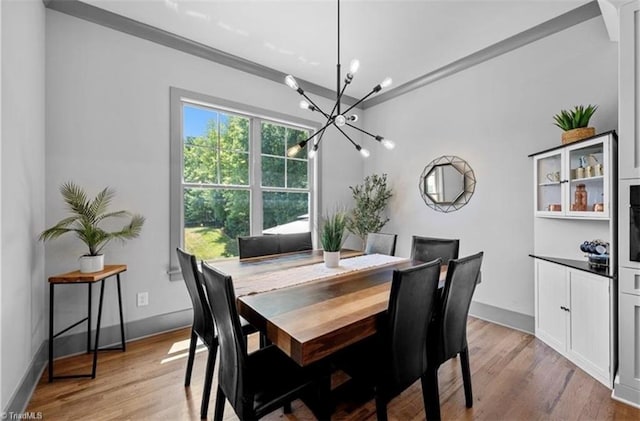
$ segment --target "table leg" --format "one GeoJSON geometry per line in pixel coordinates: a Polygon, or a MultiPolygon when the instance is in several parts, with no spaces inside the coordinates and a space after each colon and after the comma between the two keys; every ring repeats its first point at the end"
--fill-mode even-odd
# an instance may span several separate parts
{"type": "Polygon", "coordinates": [[[50,283],[49,321],[49,336],[48,351],[49,363],[48,370],[49,382],[53,381],[53,339],[54,317],[53,319],[54,311],[54,284],[50,283]]]}
{"type": "Polygon", "coordinates": [[[91,353],[91,319],[92,297],[92,285],[91,283],[87,283],[88,291],[88,305],[87,320],[88,318],[87,324],[87,353],[91,353]]]}
{"type": "Polygon", "coordinates": [[[121,337],[122,351],[125,352],[126,350],[125,334],[124,330],[123,315],[122,303],[121,294],[121,290],[120,275],[118,272],[117,277],[118,300],[119,308],[120,323],[121,337]]]}
{"type": "Polygon", "coordinates": [[[104,278],[99,282],[101,282],[100,294],[99,303],[99,309],[97,319],[97,323],[95,339],[94,352],[92,372],[92,378],[95,378],[96,372],[98,354],[99,342],[100,330],[102,311],[103,304],[104,286],[104,278]]]}

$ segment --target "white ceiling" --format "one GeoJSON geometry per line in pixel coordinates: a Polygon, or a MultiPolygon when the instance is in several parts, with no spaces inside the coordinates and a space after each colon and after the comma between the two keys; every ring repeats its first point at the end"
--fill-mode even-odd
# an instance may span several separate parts
{"type": "MultiPolygon", "coordinates": [[[[500,1],[468,0],[433,1],[429,0],[341,0],[341,60],[344,72],[352,58],[358,58],[362,66],[346,94],[355,97],[361,97],[387,76],[392,76],[395,87],[584,4],[587,0],[504,0],[500,1]]],[[[337,0],[82,0],[87,3],[167,31],[331,89],[336,89],[337,36],[337,0]]]]}

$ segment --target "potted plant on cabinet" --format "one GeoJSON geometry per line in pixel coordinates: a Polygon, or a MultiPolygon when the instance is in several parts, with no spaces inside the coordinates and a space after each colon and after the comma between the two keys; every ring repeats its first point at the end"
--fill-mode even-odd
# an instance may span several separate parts
{"type": "Polygon", "coordinates": [[[566,144],[590,137],[595,135],[595,127],[588,127],[589,121],[590,119],[597,109],[597,105],[591,105],[591,104],[586,107],[582,106],[575,106],[573,110],[563,110],[554,116],[555,125],[563,130],[562,139],[562,144],[566,144]]]}
{"type": "Polygon", "coordinates": [[[330,268],[339,266],[340,255],[340,251],[343,241],[344,233],[346,226],[346,216],[344,211],[337,211],[325,217],[323,225],[321,229],[321,241],[323,248],[325,265],[330,268]]]}
{"type": "Polygon", "coordinates": [[[98,193],[92,200],[88,200],[85,191],[73,182],[67,182],[60,187],[60,191],[71,215],[41,233],[39,239],[43,241],[57,238],[66,233],[74,233],[88,248],[88,253],[80,257],[80,272],[87,273],[102,271],[104,267],[104,256],[101,252],[106,245],[112,240],[117,239],[122,241],[138,237],[140,233],[145,220],[142,215],[134,214],[124,210],[108,212],[109,205],[115,194],[114,190],[107,187],[98,193]],[[130,217],[129,223],[116,231],[107,231],[98,225],[108,219],[130,217]]]}
{"type": "Polygon", "coordinates": [[[355,206],[347,220],[347,229],[362,239],[363,245],[366,244],[366,238],[369,233],[378,233],[389,220],[384,214],[388,202],[392,195],[391,189],[387,185],[387,174],[378,175],[374,174],[364,178],[364,182],[362,185],[350,186],[355,204],[355,206]]]}

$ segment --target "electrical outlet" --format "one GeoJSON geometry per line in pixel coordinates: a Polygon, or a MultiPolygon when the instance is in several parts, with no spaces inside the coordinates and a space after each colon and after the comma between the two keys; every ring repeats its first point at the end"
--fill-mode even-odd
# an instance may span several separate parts
{"type": "Polygon", "coordinates": [[[148,292],[140,292],[138,293],[137,294],[137,305],[138,307],[143,306],[147,306],[149,303],[149,297],[148,292]]]}

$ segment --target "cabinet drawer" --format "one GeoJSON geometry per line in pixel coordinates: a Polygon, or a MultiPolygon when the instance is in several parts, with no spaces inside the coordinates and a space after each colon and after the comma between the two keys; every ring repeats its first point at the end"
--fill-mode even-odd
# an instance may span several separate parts
{"type": "Polygon", "coordinates": [[[640,270],[621,267],[619,269],[619,289],[621,293],[636,295],[640,295],[640,270]]]}

